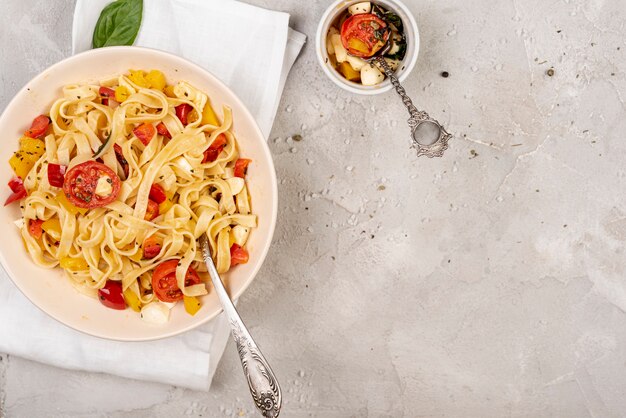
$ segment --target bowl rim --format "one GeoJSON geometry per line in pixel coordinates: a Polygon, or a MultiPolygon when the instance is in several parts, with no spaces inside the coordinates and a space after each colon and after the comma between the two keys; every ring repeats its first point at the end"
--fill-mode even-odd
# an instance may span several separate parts
{"type": "MultiPolygon", "coordinates": [[[[159,55],[174,62],[178,62],[191,67],[193,71],[200,73],[214,84],[230,93],[238,106],[242,109],[242,113],[252,122],[252,129],[260,140],[264,158],[268,164],[270,173],[269,186],[271,193],[271,213],[267,218],[270,223],[267,237],[262,248],[257,251],[259,261],[242,285],[231,297],[233,301],[237,300],[247,289],[256,277],[264,262],[272,243],[276,225],[278,209],[278,192],[276,172],[272,156],[266,139],[248,108],[234,91],[210,71],[183,57],[164,51],[152,48],[136,46],[112,46],[93,49],[69,56],[49,66],[30,79],[12,98],[0,114],[0,121],[15,106],[20,97],[26,94],[31,84],[46,77],[47,73],[54,71],[70,62],[86,56],[108,54],[117,51],[127,51],[140,50],[152,54],[159,55]]],[[[224,311],[222,305],[213,313],[207,316],[200,321],[159,335],[133,338],[111,336],[100,332],[79,328],[48,312],[33,300],[26,286],[22,286],[13,271],[4,253],[0,250],[0,263],[12,282],[32,304],[49,317],[70,328],[84,334],[109,340],[126,342],[151,341],[167,338],[181,334],[206,324],[224,311]]]]}
{"type": "MultiPolygon", "coordinates": [[[[347,91],[362,95],[375,95],[384,93],[392,89],[393,86],[388,78],[378,85],[372,86],[361,86],[356,83],[346,80],[328,66],[324,55],[328,55],[326,48],[326,33],[330,24],[339,14],[344,12],[350,6],[363,0],[335,0],[325,11],[320,19],[316,33],[316,40],[315,47],[319,65],[321,66],[325,74],[338,86],[347,91]]],[[[419,53],[420,45],[420,37],[417,23],[413,15],[406,5],[401,0],[384,0],[379,3],[388,3],[401,10],[408,18],[410,25],[414,32],[414,42],[415,46],[414,51],[410,59],[404,58],[405,68],[398,76],[399,81],[403,82],[415,67],[419,53]]],[[[373,0],[374,4],[379,1],[373,0]]]]}

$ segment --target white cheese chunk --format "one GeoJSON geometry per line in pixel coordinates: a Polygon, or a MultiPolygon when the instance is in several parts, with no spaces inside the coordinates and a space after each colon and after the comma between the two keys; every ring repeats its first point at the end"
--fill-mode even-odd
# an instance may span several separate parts
{"type": "Polygon", "coordinates": [[[106,197],[112,194],[112,180],[110,177],[106,176],[101,176],[98,180],[95,191],[95,195],[96,194],[102,197],[106,197]]]}
{"type": "Polygon", "coordinates": [[[362,58],[356,57],[348,55],[347,60],[348,62],[355,71],[360,71],[362,68],[366,63],[362,58]]]}
{"type": "Polygon", "coordinates": [[[243,188],[245,183],[243,178],[237,177],[234,177],[226,179],[226,181],[229,185],[230,188],[233,195],[237,195],[243,188]]]}
{"type": "Polygon", "coordinates": [[[353,15],[357,14],[370,13],[371,11],[371,2],[360,2],[362,3],[357,3],[353,5],[348,8],[349,13],[353,15]]]}
{"type": "Polygon", "coordinates": [[[176,159],[175,159],[173,163],[178,167],[183,170],[189,173],[193,173],[193,168],[189,162],[185,157],[181,156],[176,159]]]}
{"type": "Polygon", "coordinates": [[[144,306],[141,310],[141,317],[144,321],[155,324],[162,324],[167,323],[169,317],[170,309],[163,303],[155,301],[148,304],[144,306]]]}
{"type": "Polygon", "coordinates": [[[222,178],[227,179],[234,177],[234,168],[232,167],[225,167],[224,170],[224,174],[223,172],[222,178]]]}
{"type": "Polygon", "coordinates": [[[234,243],[240,246],[244,246],[248,238],[250,232],[250,228],[245,227],[241,225],[235,225],[231,230],[231,236],[234,243]]]}
{"type": "Polygon", "coordinates": [[[331,42],[333,45],[335,53],[336,60],[340,63],[346,61],[348,56],[347,52],[343,45],[341,41],[341,36],[338,34],[334,34],[330,36],[331,42]]]}
{"type": "Polygon", "coordinates": [[[333,55],[335,54],[335,50],[333,45],[331,41],[331,35],[335,34],[339,34],[339,32],[336,28],[331,26],[329,30],[328,31],[326,41],[326,46],[328,54],[333,55]]]}
{"type": "Polygon", "coordinates": [[[369,64],[362,67],[361,72],[361,81],[363,85],[370,86],[375,85],[380,83],[384,80],[384,76],[379,69],[373,65],[369,64]]]}
{"type": "Polygon", "coordinates": [[[400,49],[400,45],[397,42],[393,41],[391,43],[391,47],[387,54],[392,55],[396,54],[400,49]]]}

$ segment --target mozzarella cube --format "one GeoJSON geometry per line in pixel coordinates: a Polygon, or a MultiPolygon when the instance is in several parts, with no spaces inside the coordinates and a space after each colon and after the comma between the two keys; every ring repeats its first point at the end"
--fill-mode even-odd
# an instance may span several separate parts
{"type": "Polygon", "coordinates": [[[346,61],[348,56],[347,52],[343,45],[341,41],[341,36],[338,34],[333,34],[330,38],[334,48],[336,60],[339,63],[346,61]]]}
{"type": "Polygon", "coordinates": [[[384,76],[382,72],[378,68],[371,64],[363,66],[361,70],[361,82],[363,85],[370,86],[376,85],[380,83],[384,80],[384,76]]]}
{"type": "Polygon", "coordinates": [[[237,195],[243,188],[245,183],[243,178],[237,177],[227,178],[226,181],[230,187],[232,195],[237,195]]]}
{"type": "Polygon", "coordinates": [[[371,11],[371,2],[360,2],[362,3],[357,3],[353,5],[348,8],[349,13],[353,15],[357,14],[370,13],[371,11]]]}
{"type": "Polygon", "coordinates": [[[326,42],[326,46],[328,54],[332,55],[335,54],[335,50],[333,45],[331,41],[331,35],[338,34],[339,34],[339,31],[334,27],[330,27],[327,34],[326,42]]]}
{"type": "Polygon", "coordinates": [[[112,180],[110,177],[106,176],[102,176],[98,178],[98,179],[95,191],[95,194],[102,197],[106,197],[112,194],[112,180]]]}
{"type": "Polygon", "coordinates": [[[231,230],[231,237],[234,243],[240,246],[244,246],[248,238],[250,231],[250,229],[241,225],[235,225],[231,230]]]}
{"type": "Polygon", "coordinates": [[[366,63],[362,58],[356,57],[348,55],[347,57],[347,61],[355,71],[359,72],[366,63]]]}
{"type": "Polygon", "coordinates": [[[170,310],[165,304],[160,302],[154,301],[144,306],[141,310],[141,317],[144,321],[155,324],[162,324],[167,323],[169,318],[170,310]]]}
{"type": "Polygon", "coordinates": [[[388,53],[386,54],[392,55],[396,54],[400,49],[400,47],[398,43],[394,41],[391,42],[391,47],[388,53]]]}

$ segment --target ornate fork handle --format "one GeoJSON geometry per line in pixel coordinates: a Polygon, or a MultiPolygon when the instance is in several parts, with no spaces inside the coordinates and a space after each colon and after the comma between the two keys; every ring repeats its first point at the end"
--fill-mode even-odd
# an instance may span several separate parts
{"type": "Polygon", "coordinates": [[[282,400],[281,389],[271,368],[245,326],[224,286],[212,260],[209,245],[205,235],[199,238],[204,260],[212,280],[213,285],[231,325],[231,333],[236,344],[243,369],[251,394],[256,406],[264,417],[271,418],[279,417],[282,400]]]}
{"type": "Polygon", "coordinates": [[[438,121],[430,117],[427,112],[418,110],[415,106],[396,76],[394,72],[389,66],[386,61],[381,55],[374,59],[383,69],[408,111],[410,116],[407,122],[411,130],[412,147],[416,148],[418,156],[424,155],[430,158],[442,156],[444,151],[448,148],[448,142],[451,136],[438,121]],[[438,136],[436,140],[430,143],[422,143],[416,138],[420,136],[418,127],[421,125],[425,126],[430,124],[432,128],[438,129],[438,136]]]}

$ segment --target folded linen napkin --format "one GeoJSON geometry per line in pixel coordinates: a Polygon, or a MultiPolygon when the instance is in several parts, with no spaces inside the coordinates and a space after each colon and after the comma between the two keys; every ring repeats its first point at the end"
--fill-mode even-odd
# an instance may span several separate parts
{"type": "MultiPolygon", "coordinates": [[[[209,70],[234,90],[251,111],[265,136],[269,135],[287,76],[307,37],[288,27],[289,15],[256,7],[235,1],[217,0],[144,0],[143,20],[135,45],[164,50],[184,57],[209,70]]],[[[159,382],[199,390],[208,390],[213,376],[229,337],[229,325],[222,315],[202,326],[178,336],[156,341],[127,343],[110,341],[82,334],[57,322],[32,305],[11,282],[4,270],[0,268],[0,351],[14,355],[64,368],[112,374],[128,378],[159,382]],[[163,362],[163,358],[177,359],[171,362],[163,362]]],[[[100,12],[111,0],[77,0],[74,16],[72,51],[77,53],[91,48],[92,32],[100,12]]]]}

